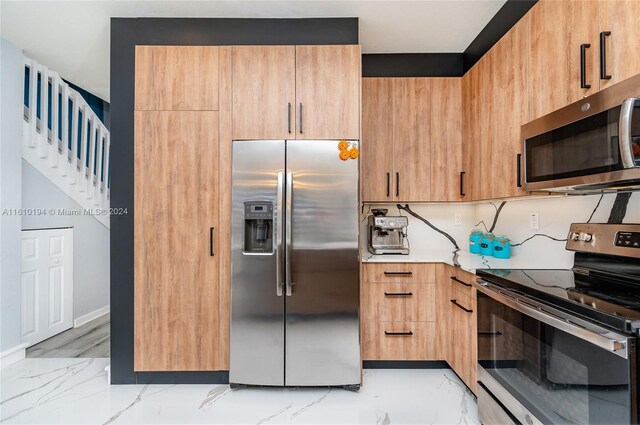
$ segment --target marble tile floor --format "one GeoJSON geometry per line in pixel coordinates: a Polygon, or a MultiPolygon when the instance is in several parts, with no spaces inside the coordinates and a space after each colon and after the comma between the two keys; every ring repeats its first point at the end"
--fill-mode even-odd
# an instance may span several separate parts
{"type": "Polygon", "coordinates": [[[479,424],[475,399],[453,372],[447,369],[397,370],[364,370],[364,385],[358,393],[339,389],[317,388],[311,389],[253,388],[232,390],[226,385],[108,385],[105,367],[110,363],[108,358],[74,359],[50,358],[28,358],[2,369],[0,379],[0,423],[8,424],[267,424],[479,424]]]}
{"type": "Polygon", "coordinates": [[[26,357],[88,358],[109,357],[110,351],[110,314],[106,314],[79,327],[70,329],[28,348],[26,352],[26,357]]]}

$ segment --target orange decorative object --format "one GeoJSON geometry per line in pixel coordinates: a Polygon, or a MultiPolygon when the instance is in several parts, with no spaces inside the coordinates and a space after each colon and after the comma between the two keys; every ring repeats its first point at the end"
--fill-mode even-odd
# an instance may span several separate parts
{"type": "Polygon", "coordinates": [[[344,151],[348,149],[349,145],[350,144],[346,141],[342,140],[338,143],[338,148],[340,151],[344,151]]]}
{"type": "Polygon", "coordinates": [[[359,156],[359,151],[358,149],[354,147],[349,151],[349,155],[351,159],[357,159],[359,156]]]}
{"type": "Polygon", "coordinates": [[[350,154],[349,151],[345,150],[341,150],[339,154],[339,158],[344,161],[348,160],[350,158],[350,154]]]}

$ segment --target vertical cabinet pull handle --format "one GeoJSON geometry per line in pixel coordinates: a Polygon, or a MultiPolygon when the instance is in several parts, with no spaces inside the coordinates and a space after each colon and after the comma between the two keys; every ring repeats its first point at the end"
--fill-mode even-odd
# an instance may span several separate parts
{"type": "Polygon", "coordinates": [[[288,133],[291,133],[291,103],[288,103],[288,124],[287,122],[288,133]]]}
{"type": "Polygon", "coordinates": [[[299,108],[299,133],[302,134],[303,132],[303,106],[301,102],[300,101],[299,108]]]}
{"type": "Polygon", "coordinates": [[[210,256],[214,256],[214,227],[210,227],[210,231],[209,233],[210,239],[209,244],[210,252],[210,256]]]}
{"type": "Polygon", "coordinates": [[[521,178],[521,161],[522,155],[523,154],[519,153],[516,156],[516,162],[517,160],[516,169],[517,173],[516,180],[516,185],[518,188],[522,187],[521,178]]]}
{"type": "Polygon", "coordinates": [[[586,49],[592,46],[589,44],[580,44],[580,74],[581,82],[580,87],[584,89],[588,89],[592,86],[586,82],[586,49]]]}
{"type": "Polygon", "coordinates": [[[611,35],[611,31],[604,31],[600,33],[600,78],[604,80],[612,79],[612,76],[607,74],[606,65],[606,38],[611,35]]]}
{"type": "Polygon", "coordinates": [[[465,172],[463,171],[461,171],[459,176],[459,180],[460,188],[459,187],[460,196],[464,196],[463,197],[466,195],[464,191],[464,184],[463,184],[465,172]]]}
{"type": "Polygon", "coordinates": [[[396,196],[399,196],[399,172],[396,172],[396,196]]]}
{"type": "Polygon", "coordinates": [[[387,181],[387,185],[386,196],[389,197],[390,195],[390,173],[388,172],[386,173],[387,181]]]}

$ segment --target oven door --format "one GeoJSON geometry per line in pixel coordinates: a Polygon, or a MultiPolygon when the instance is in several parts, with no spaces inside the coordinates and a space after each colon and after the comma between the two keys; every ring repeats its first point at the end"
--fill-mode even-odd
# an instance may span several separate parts
{"type": "Polygon", "coordinates": [[[620,424],[637,423],[635,380],[636,367],[635,338],[614,333],[574,318],[570,321],[563,317],[564,313],[513,293],[491,283],[480,281],[477,300],[478,320],[478,378],[481,385],[522,424],[620,424]]]}
{"type": "Polygon", "coordinates": [[[640,98],[628,98],[615,105],[599,111],[597,99],[580,101],[522,127],[524,160],[524,188],[529,191],[536,190],[561,191],[600,189],[640,185],[640,98]]]}

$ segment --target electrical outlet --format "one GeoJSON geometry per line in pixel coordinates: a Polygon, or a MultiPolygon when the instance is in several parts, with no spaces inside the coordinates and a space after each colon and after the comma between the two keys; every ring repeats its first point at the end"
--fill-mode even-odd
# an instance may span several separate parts
{"type": "Polygon", "coordinates": [[[454,225],[458,226],[462,224],[461,214],[460,213],[456,213],[454,216],[454,225]]]}
{"type": "Polygon", "coordinates": [[[530,227],[531,230],[539,230],[540,226],[539,218],[539,214],[537,213],[530,213],[529,219],[530,227]]]}

